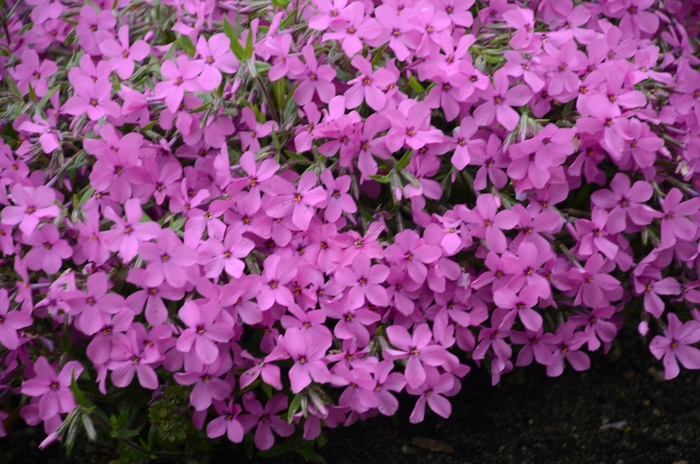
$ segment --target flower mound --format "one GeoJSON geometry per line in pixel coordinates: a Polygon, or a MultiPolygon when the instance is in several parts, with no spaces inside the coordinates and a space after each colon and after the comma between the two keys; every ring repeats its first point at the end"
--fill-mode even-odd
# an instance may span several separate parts
{"type": "Polygon", "coordinates": [[[137,449],[158,439],[172,450],[197,434],[253,444],[260,450],[296,448],[309,458],[308,440],[321,439],[322,430],[397,411],[399,391],[415,397],[413,424],[432,413],[448,418],[463,376],[487,363],[494,385],[516,366],[539,363],[550,377],[590,368],[589,352],[609,350],[626,317],[651,337],[650,353],[662,362],[668,380],[684,369],[700,369],[700,273],[700,77],[697,44],[700,4],[697,0],[504,1],[477,0],[202,2],[192,0],[71,2],[32,0],[3,1],[0,43],[0,408],[8,395],[25,395],[21,414],[30,425],[43,424],[47,437],[41,447],[60,439],[72,447],[78,424],[94,439],[98,425],[137,449]],[[150,420],[156,435],[128,428],[150,420]]]}

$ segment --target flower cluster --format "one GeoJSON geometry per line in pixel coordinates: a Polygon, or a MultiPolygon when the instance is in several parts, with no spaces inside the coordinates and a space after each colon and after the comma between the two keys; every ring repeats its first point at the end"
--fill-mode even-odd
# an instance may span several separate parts
{"type": "Polygon", "coordinates": [[[3,3],[0,54],[0,275],[0,403],[8,392],[32,397],[20,412],[29,424],[44,424],[48,443],[63,438],[81,387],[106,396],[137,384],[156,399],[171,382],[189,388],[189,413],[196,428],[237,443],[250,433],[259,450],[272,448],[276,435],[314,440],[323,429],[398,411],[397,391],[417,397],[410,422],[422,422],[426,408],[445,418],[470,368],[487,362],[494,385],[516,366],[541,363],[549,376],[590,368],[589,351],[609,350],[626,317],[653,336],[650,352],[663,361],[667,380],[679,375],[679,365],[699,370],[700,305],[700,75],[695,38],[700,32],[697,0],[508,1],[504,0],[326,0],[265,2],[166,0],[158,2],[9,0],[3,3]]]}

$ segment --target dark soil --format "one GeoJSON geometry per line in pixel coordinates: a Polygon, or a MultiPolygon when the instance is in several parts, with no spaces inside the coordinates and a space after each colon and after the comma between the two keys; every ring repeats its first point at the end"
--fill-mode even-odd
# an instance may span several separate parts
{"type": "MultiPolygon", "coordinates": [[[[700,372],[682,370],[679,378],[664,382],[662,367],[653,358],[638,336],[629,331],[621,335],[626,345],[606,356],[593,354],[591,371],[580,373],[568,368],[560,378],[548,378],[540,366],[520,370],[505,376],[499,386],[491,387],[489,378],[484,369],[475,369],[465,377],[462,392],[452,400],[454,414],[446,421],[429,412],[422,424],[412,426],[407,422],[415,399],[403,397],[397,429],[390,418],[380,417],[346,428],[327,430],[328,444],[318,450],[329,464],[537,463],[688,464],[700,462],[700,372]]],[[[0,440],[0,463],[43,464],[86,463],[107,463],[111,453],[91,445],[79,445],[68,460],[59,445],[53,445],[43,452],[36,449],[44,433],[27,428],[0,440]]],[[[216,449],[212,462],[304,463],[299,456],[249,459],[222,442],[216,449]]]]}

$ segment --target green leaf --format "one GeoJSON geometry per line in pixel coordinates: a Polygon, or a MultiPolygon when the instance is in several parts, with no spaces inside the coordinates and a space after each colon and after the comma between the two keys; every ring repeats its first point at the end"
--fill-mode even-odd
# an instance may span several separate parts
{"type": "Polygon", "coordinates": [[[263,382],[260,384],[261,388],[268,398],[271,398],[273,394],[272,387],[269,385],[263,382]]]}
{"type": "Polygon", "coordinates": [[[207,102],[202,105],[189,111],[191,113],[197,113],[205,111],[210,105],[211,107],[212,102],[207,102]]]}
{"type": "Polygon", "coordinates": [[[409,84],[412,89],[417,93],[422,93],[426,90],[425,89],[418,81],[415,76],[411,75],[409,79],[409,84]]]}
{"type": "Polygon", "coordinates": [[[279,443],[274,445],[269,449],[265,451],[260,451],[257,456],[264,457],[275,457],[280,456],[293,451],[298,448],[300,444],[298,442],[290,441],[279,443]]]}
{"type": "Polygon", "coordinates": [[[395,167],[398,170],[406,168],[410,162],[411,159],[413,154],[413,150],[409,149],[397,163],[395,167]]]}
{"type": "Polygon", "coordinates": [[[71,380],[70,389],[77,403],[82,406],[87,407],[88,405],[85,396],[79,388],[75,377],[75,373],[73,370],[71,373],[71,380]]]}
{"type": "Polygon", "coordinates": [[[391,176],[392,175],[389,174],[385,175],[370,175],[369,178],[383,184],[388,184],[390,181],[391,176]]]}
{"type": "Polygon", "coordinates": [[[284,107],[285,95],[286,88],[285,83],[285,79],[279,79],[273,83],[273,90],[278,108],[281,109],[284,107]]]}
{"type": "Polygon", "coordinates": [[[253,55],[253,31],[252,29],[248,29],[248,33],[245,46],[244,55],[245,59],[251,59],[253,55]]]}
{"type": "Polygon", "coordinates": [[[36,111],[41,111],[52,96],[60,89],[60,85],[56,85],[50,89],[49,90],[40,100],[36,106],[36,111]]]}
{"type": "Polygon", "coordinates": [[[292,400],[287,413],[287,420],[290,425],[293,421],[293,417],[300,408],[301,404],[302,395],[301,393],[297,393],[292,400]]]}
{"type": "Polygon", "coordinates": [[[169,60],[173,55],[176,50],[176,42],[172,42],[174,43],[171,43],[169,48],[165,55],[164,54],[163,61],[169,60]]]}
{"type": "Polygon", "coordinates": [[[275,149],[278,153],[281,152],[281,148],[279,140],[277,136],[276,131],[272,130],[271,135],[275,149]]]}
{"type": "Polygon", "coordinates": [[[196,50],[195,46],[189,37],[185,35],[180,35],[177,40],[178,44],[182,50],[186,52],[190,56],[194,56],[196,50]]]}
{"type": "Polygon", "coordinates": [[[254,64],[256,71],[260,74],[261,74],[268,71],[272,66],[268,63],[259,61],[255,61],[254,64]]]}
{"type": "Polygon", "coordinates": [[[174,221],[170,227],[170,228],[176,232],[180,230],[184,224],[186,219],[185,217],[182,217],[174,221]]]}
{"type": "Polygon", "coordinates": [[[4,79],[8,86],[11,93],[19,99],[23,101],[24,101],[24,98],[22,94],[14,82],[10,77],[8,73],[4,77],[4,79]]]}
{"type": "Polygon", "coordinates": [[[295,8],[295,9],[291,11],[285,19],[281,21],[279,28],[280,30],[284,30],[285,29],[291,24],[295,17],[297,13],[297,8],[295,8]]]}
{"type": "Polygon", "coordinates": [[[240,62],[244,59],[245,55],[244,51],[238,40],[236,33],[230,24],[227,17],[224,15],[224,31],[225,35],[229,38],[231,50],[240,62]]]}
{"type": "Polygon", "coordinates": [[[286,9],[289,3],[289,0],[272,0],[272,3],[276,6],[282,9],[286,9]]]}
{"type": "Polygon", "coordinates": [[[375,55],[372,60],[372,64],[374,67],[378,66],[383,54],[384,50],[387,48],[388,44],[383,44],[375,53],[375,55]]]}
{"type": "Polygon", "coordinates": [[[0,137],[9,145],[14,146],[18,141],[18,134],[14,129],[11,124],[5,124],[0,132],[0,137]]]}
{"type": "Polygon", "coordinates": [[[77,206],[80,207],[84,205],[94,194],[96,190],[92,188],[88,188],[83,194],[81,197],[79,202],[77,206]]]}

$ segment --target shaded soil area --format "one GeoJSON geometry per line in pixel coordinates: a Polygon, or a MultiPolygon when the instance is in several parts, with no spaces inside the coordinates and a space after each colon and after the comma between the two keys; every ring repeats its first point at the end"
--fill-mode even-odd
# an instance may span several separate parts
{"type": "MultiPolygon", "coordinates": [[[[424,422],[415,426],[407,423],[415,398],[403,397],[398,422],[382,416],[350,427],[326,431],[329,443],[317,450],[329,464],[398,464],[537,463],[690,464],[700,461],[700,372],[683,370],[673,381],[663,381],[663,371],[635,333],[621,333],[625,346],[614,348],[610,355],[593,354],[591,371],[580,373],[568,368],[560,378],[545,377],[544,368],[536,365],[505,376],[499,386],[491,387],[490,379],[484,369],[476,369],[465,377],[462,392],[452,399],[453,414],[447,421],[429,412],[424,422]]],[[[0,462],[30,464],[109,463],[110,452],[90,444],[78,445],[69,460],[56,444],[43,452],[36,449],[43,436],[42,432],[27,428],[0,440],[0,462]]],[[[211,462],[303,463],[303,459],[295,454],[284,457],[247,459],[242,450],[222,441],[214,447],[211,462]]]]}

